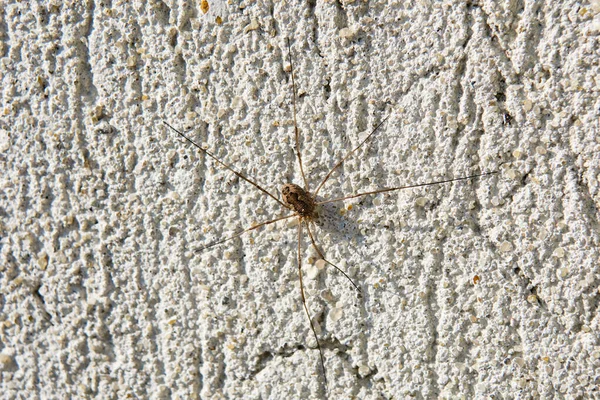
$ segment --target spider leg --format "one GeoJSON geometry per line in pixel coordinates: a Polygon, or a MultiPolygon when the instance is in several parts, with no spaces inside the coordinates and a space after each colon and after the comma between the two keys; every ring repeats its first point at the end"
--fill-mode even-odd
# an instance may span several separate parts
{"type": "Polygon", "coordinates": [[[235,170],[234,168],[218,159],[215,155],[203,148],[186,135],[179,130],[175,128],[165,121],[162,122],[174,131],[180,136],[190,143],[199,150],[211,158],[216,162],[230,171],[240,178],[244,180],[272,198],[284,207],[289,209],[291,207],[288,206],[260,185],[255,181],[247,177],[240,172],[235,170]]]}
{"type": "Polygon", "coordinates": [[[298,223],[298,248],[297,252],[298,258],[298,268],[300,287],[301,297],[304,308],[310,324],[311,329],[315,338],[320,357],[321,366],[323,371],[323,377],[325,385],[325,388],[327,388],[327,380],[323,353],[316,331],[310,315],[306,300],[303,283],[302,264],[301,244],[302,234],[302,223],[298,223]]]}
{"type": "Polygon", "coordinates": [[[336,265],[326,259],[323,253],[319,248],[316,243],[316,241],[310,227],[309,223],[307,221],[306,225],[313,247],[319,255],[325,262],[333,267],[347,278],[357,291],[361,292],[361,290],[359,286],[340,268],[336,265]]]}
{"type": "Polygon", "coordinates": [[[501,171],[497,170],[495,171],[472,175],[466,177],[456,178],[433,182],[416,184],[397,187],[386,188],[378,189],[378,190],[360,193],[344,197],[338,198],[317,202],[317,205],[327,204],[330,203],[359,197],[369,195],[388,192],[412,188],[424,187],[466,180],[497,174],[501,171]]]}
{"type": "Polygon", "coordinates": [[[390,116],[389,115],[381,121],[371,132],[359,145],[352,150],[345,156],[331,169],[323,180],[318,186],[314,194],[315,198],[320,190],[328,179],[329,179],[333,172],[339,167],[362,146],[367,141],[373,136],[384,123],[388,120],[390,116]]]}
{"type": "Polygon", "coordinates": [[[300,135],[297,123],[296,96],[296,90],[294,74],[292,57],[291,52],[291,46],[288,38],[287,37],[288,56],[290,64],[292,85],[292,93],[293,115],[296,147],[295,149],[299,164],[301,173],[303,180],[304,184],[304,188],[307,192],[309,190],[308,186],[308,182],[305,175],[303,167],[300,149],[300,135]]]}
{"type": "Polygon", "coordinates": [[[240,237],[245,233],[262,227],[279,221],[291,218],[298,214],[292,214],[285,216],[281,217],[268,221],[260,223],[251,227],[238,232],[231,236],[224,239],[220,239],[198,249],[195,251],[199,252],[215,246],[236,238],[240,237]]]}

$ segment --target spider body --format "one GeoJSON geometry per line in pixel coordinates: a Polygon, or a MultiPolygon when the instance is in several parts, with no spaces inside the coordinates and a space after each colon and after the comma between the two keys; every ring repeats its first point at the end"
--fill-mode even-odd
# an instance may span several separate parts
{"type": "Polygon", "coordinates": [[[316,218],[316,207],[317,205],[314,196],[299,186],[291,183],[284,185],[281,191],[284,203],[289,206],[302,218],[311,220],[316,218]]]}

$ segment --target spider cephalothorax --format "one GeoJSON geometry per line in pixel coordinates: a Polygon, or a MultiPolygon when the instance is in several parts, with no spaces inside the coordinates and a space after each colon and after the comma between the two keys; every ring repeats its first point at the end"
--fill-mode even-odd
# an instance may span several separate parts
{"type": "Polygon", "coordinates": [[[315,218],[316,210],[316,203],[313,196],[299,186],[294,184],[285,184],[281,191],[284,203],[289,206],[302,217],[305,218],[311,219],[315,218]]]}

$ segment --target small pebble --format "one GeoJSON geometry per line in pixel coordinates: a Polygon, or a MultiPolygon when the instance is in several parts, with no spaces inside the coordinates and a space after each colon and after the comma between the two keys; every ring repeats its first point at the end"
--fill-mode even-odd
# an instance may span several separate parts
{"type": "Polygon", "coordinates": [[[532,304],[536,304],[538,303],[538,299],[537,296],[532,294],[527,297],[527,301],[532,304]]]}
{"type": "Polygon", "coordinates": [[[513,247],[513,245],[508,241],[504,241],[500,246],[500,251],[504,252],[508,252],[512,251],[513,247]]]}
{"type": "Polygon", "coordinates": [[[329,314],[332,321],[335,322],[339,321],[342,318],[343,314],[343,309],[341,308],[336,307],[332,309],[329,314]]]}
{"type": "Polygon", "coordinates": [[[247,33],[251,31],[258,30],[260,27],[259,23],[253,18],[250,23],[250,24],[247,25],[244,30],[244,33],[247,33]]]}
{"type": "Polygon", "coordinates": [[[44,252],[42,252],[39,257],[38,260],[38,264],[41,270],[45,270],[48,264],[48,257],[46,253],[44,252]]]}
{"type": "Polygon", "coordinates": [[[348,39],[352,39],[356,33],[352,29],[345,27],[347,28],[342,28],[339,32],[339,36],[342,38],[348,39]]]}
{"type": "Polygon", "coordinates": [[[320,271],[317,267],[313,266],[309,266],[307,269],[306,275],[308,279],[312,280],[314,279],[318,276],[320,271]]]}
{"type": "Polygon", "coordinates": [[[0,370],[6,370],[11,368],[14,366],[14,362],[13,357],[4,353],[0,353],[0,370]]]}
{"type": "Polygon", "coordinates": [[[517,149],[515,150],[514,150],[512,154],[513,154],[514,157],[518,159],[522,158],[523,154],[523,152],[521,150],[517,149]]]}
{"type": "Polygon", "coordinates": [[[546,148],[542,146],[537,146],[536,148],[536,152],[540,155],[545,155],[547,152],[546,148]]]}
{"type": "Polygon", "coordinates": [[[368,375],[371,371],[369,367],[363,364],[361,364],[358,369],[359,375],[363,377],[368,375]]]}
{"type": "Polygon", "coordinates": [[[523,367],[525,365],[525,361],[524,359],[520,357],[516,357],[513,361],[513,362],[521,367],[523,367]]]}
{"type": "Polygon", "coordinates": [[[561,247],[559,247],[555,249],[553,253],[553,256],[559,258],[563,258],[565,256],[565,252],[563,248],[561,247]]]}
{"type": "Polygon", "coordinates": [[[427,201],[428,200],[424,197],[420,197],[415,200],[415,202],[416,206],[420,207],[424,207],[426,205],[427,201]]]}
{"type": "Polygon", "coordinates": [[[568,268],[562,267],[564,268],[559,268],[557,271],[557,276],[562,279],[563,279],[567,276],[569,272],[568,268]]]}

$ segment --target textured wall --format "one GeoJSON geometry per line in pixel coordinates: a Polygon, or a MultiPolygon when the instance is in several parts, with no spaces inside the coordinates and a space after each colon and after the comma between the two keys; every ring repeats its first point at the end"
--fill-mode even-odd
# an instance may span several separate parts
{"type": "Polygon", "coordinates": [[[0,392],[3,398],[204,398],[325,398],[431,398],[461,396],[468,398],[600,396],[599,290],[600,120],[600,1],[549,1],[330,1],[246,2],[187,1],[30,2],[6,0],[0,3],[0,293],[0,392]],[[390,117],[369,143],[333,175],[319,195],[324,199],[385,187],[434,181],[500,169],[499,175],[333,203],[323,208],[316,237],[330,259],[342,268],[362,287],[362,297],[335,269],[322,269],[307,237],[302,243],[307,298],[324,353],[328,384],[325,388],[314,339],[299,297],[296,225],[283,221],[206,251],[197,250],[219,237],[284,214],[279,204],[195,150],[161,122],[167,121],[277,195],[284,182],[302,182],[295,154],[286,37],[290,38],[295,67],[301,148],[310,186],[313,190],[333,164],[368,134],[376,123],[390,117]]]}

